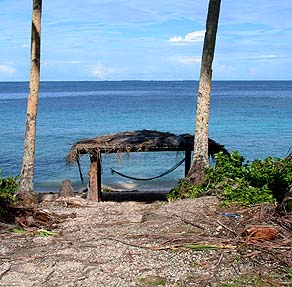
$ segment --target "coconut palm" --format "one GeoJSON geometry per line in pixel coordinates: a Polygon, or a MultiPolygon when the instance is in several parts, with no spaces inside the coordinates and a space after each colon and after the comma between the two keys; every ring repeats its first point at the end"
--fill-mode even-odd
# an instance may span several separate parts
{"type": "Polygon", "coordinates": [[[26,119],[26,123],[24,145],[23,161],[20,180],[18,192],[18,195],[27,205],[35,201],[35,196],[33,188],[34,168],[35,147],[36,131],[36,123],[38,107],[39,84],[40,78],[40,57],[41,35],[41,22],[42,4],[42,0],[33,0],[32,22],[31,39],[31,59],[30,82],[30,93],[28,99],[26,119]]]}
{"type": "Polygon", "coordinates": [[[208,129],[210,105],[210,97],[212,82],[212,64],[214,55],[216,38],[218,23],[221,0],[210,0],[209,5],[206,26],[201,66],[199,87],[198,92],[196,116],[196,124],[194,144],[194,154],[191,168],[187,176],[188,179],[193,183],[198,185],[202,183],[206,169],[209,165],[208,148],[208,129]]]}

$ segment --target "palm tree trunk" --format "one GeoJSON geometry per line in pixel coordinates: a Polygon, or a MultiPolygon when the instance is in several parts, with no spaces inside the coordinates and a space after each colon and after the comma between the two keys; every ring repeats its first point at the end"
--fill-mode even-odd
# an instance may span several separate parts
{"type": "Polygon", "coordinates": [[[34,169],[35,146],[36,132],[36,123],[38,107],[39,84],[40,80],[40,57],[41,35],[41,22],[42,4],[42,0],[33,0],[32,22],[31,39],[31,59],[30,82],[30,93],[28,99],[26,119],[26,123],[24,145],[23,161],[21,174],[18,192],[18,196],[22,199],[25,204],[30,204],[36,201],[33,187],[34,169]]]}
{"type": "Polygon", "coordinates": [[[206,168],[209,166],[208,147],[208,130],[210,107],[210,97],[212,82],[212,64],[214,55],[217,31],[220,9],[221,0],[210,0],[206,24],[206,31],[204,41],[200,75],[197,103],[195,136],[194,143],[194,154],[191,168],[187,176],[188,179],[194,184],[198,185],[202,184],[206,168]]]}

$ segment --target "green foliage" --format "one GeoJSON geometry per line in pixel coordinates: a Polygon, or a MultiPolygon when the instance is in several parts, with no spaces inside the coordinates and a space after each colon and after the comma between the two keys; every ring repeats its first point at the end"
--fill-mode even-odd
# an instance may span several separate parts
{"type": "Polygon", "coordinates": [[[26,233],[26,230],[23,228],[14,228],[13,227],[12,232],[17,234],[22,235],[26,233]]]}
{"type": "Polygon", "coordinates": [[[188,244],[183,247],[186,248],[190,249],[194,251],[198,251],[211,250],[217,250],[222,248],[220,246],[210,245],[198,244],[194,243],[196,244],[188,244]]]}
{"type": "Polygon", "coordinates": [[[279,202],[283,199],[285,194],[289,190],[289,186],[292,184],[292,158],[290,157],[283,159],[269,157],[264,160],[256,160],[250,163],[245,163],[243,157],[236,151],[228,157],[221,152],[215,155],[216,164],[206,169],[205,174],[204,182],[202,186],[195,186],[185,180],[180,180],[179,184],[173,188],[168,197],[171,200],[182,198],[192,198],[197,197],[203,194],[207,194],[211,192],[219,194],[225,204],[229,204],[233,202],[237,202],[244,206],[248,206],[256,203],[271,202],[275,199],[279,202]]]}
{"type": "Polygon", "coordinates": [[[2,177],[2,174],[0,169],[0,219],[1,219],[5,218],[8,206],[14,204],[16,200],[16,196],[15,196],[18,186],[18,184],[17,177],[13,177],[9,176],[5,178],[2,177]]]}
{"type": "Polygon", "coordinates": [[[199,197],[202,191],[202,187],[198,186],[195,186],[183,179],[180,179],[178,183],[178,185],[174,186],[170,193],[167,196],[168,200],[171,201],[184,198],[194,198],[199,197]]]}
{"type": "Polygon", "coordinates": [[[40,228],[37,232],[38,236],[43,237],[54,236],[58,236],[58,233],[46,230],[46,229],[41,228],[41,230],[40,228]]]}
{"type": "Polygon", "coordinates": [[[260,278],[256,276],[242,276],[229,281],[228,282],[219,284],[218,287],[247,287],[251,286],[256,287],[270,287],[271,285],[260,278]]]}
{"type": "Polygon", "coordinates": [[[288,268],[286,269],[287,277],[287,279],[290,280],[288,281],[292,283],[292,268],[288,268]]]}
{"type": "MultiPolygon", "coordinates": [[[[36,232],[35,234],[40,237],[56,236],[60,235],[56,232],[51,231],[41,228],[35,231],[36,232]]],[[[21,227],[17,228],[16,227],[11,230],[11,231],[16,234],[21,235],[22,235],[26,234],[27,230],[26,229],[21,227]]]]}
{"type": "Polygon", "coordinates": [[[292,183],[292,158],[290,157],[282,159],[269,157],[262,161],[257,160],[252,163],[249,170],[250,172],[248,179],[250,180],[251,184],[257,187],[265,186],[272,191],[273,195],[278,202],[281,202],[289,188],[292,183]]]}
{"type": "Polygon", "coordinates": [[[151,287],[158,286],[165,286],[167,282],[168,281],[164,278],[159,276],[154,276],[148,275],[147,277],[141,278],[140,277],[140,282],[141,282],[143,286],[153,286],[151,287]]]}

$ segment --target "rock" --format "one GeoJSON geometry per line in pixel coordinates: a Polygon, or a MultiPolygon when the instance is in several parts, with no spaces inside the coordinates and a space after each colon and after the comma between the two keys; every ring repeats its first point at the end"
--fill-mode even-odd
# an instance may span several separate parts
{"type": "Polygon", "coordinates": [[[0,278],[5,274],[11,269],[11,264],[7,262],[4,262],[4,263],[0,265],[0,278]]]}
{"type": "Polygon", "coordinates": [[[39,193],[38,196],[38,201],[41,202],[51,202],[55,200],[58,195],[55,193],[51,192],[49,193],[39,193]]]}
{"type": "Polygon", "coordinates": [[[74,197],[74,193],[71,183],[71,181],[67,179],[65,180],[63,180],[59,191],[58,195],[59,199],[61,197],[74,197]]]}
{"type": "Polygon", "coordinates": [[[128,218],[129,222],[134,223],[141,223],[143,222],[143,218],[144,218],[143,214],[132,214],[128,215],[128,218]]]}
{"type": "Polygon", "coordinates": [[[58,202],[64,204],[64,206],[69,207],[79,207],[90,206],[90,205],[86,199],[84,199],[77,197],[73,197],[75,198],[70,197],[66,198],[62,197],[57,199],[56,198],[56,202],[58,202]]]}

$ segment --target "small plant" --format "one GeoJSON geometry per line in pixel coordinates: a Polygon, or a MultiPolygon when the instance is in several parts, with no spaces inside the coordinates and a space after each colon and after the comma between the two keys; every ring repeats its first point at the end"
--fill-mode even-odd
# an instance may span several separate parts
{"type": "Polygon", "coordinates": [[[165,286],[167,281],[165,278],[159,276],[155,276],[147,275],[149,276],[140,279],[140,282],[145,286],[165,286]]]}
{"type": "Polygon", "coordinates": [[[2,220],[6,218],[7,214],[7,208],[11,205],[13,205],[16,201],[16,193],[18,186],[18,177],[15,177],[9,176],[3,179],[2,174],[0,169],[0,221],[2,218],[2,220]]]}
{"type": "Polygon", "coordinates": [[[287,276],[290,283],[291,282],[292,284],[292,268],[287,268],[286,271],[287,276]]]}
{"type": "Polygon", "coordinates": [[[204,183],[200,186],[195,186],[185,180],[180,180],[178,185],[174,187],[168,196],[169,201],[181,198],[192,198],[200,196],[203,194],[217,193],[222,199],[225,204],[236,202],[244,206],[248,206],[253,204],[267,202],[272,202],[276,199],[280,203],[292,183],[292,158],[290,157],[283,159],[269,157],[264,160],[256,160],[250,163],[244,161],[244,158],[236,151],[229,156],[225,155],[221,152],[215,155],[216,164],[206,169],[205,174],[204,183]]]}
{"type": "Polygon", "coordinates": [[[14,228],[13,227],[12,232],[16,234],[22,235],[26,233],[26,230],[23,228],[14,228]]]}
{"type": "Polygon", "coordinates": [[[43,237],[54,236],[58,236],[58,233],[46,230],[46,229],[41,228],[41,230],[40,228],[37,232],[38,236],[43,237]]]}
{"type": "Polygon", "coordinates": [[[195,198],[201,195],[202,189],[201,187],[195,186],[188,182],[184,179],[180,179],[178,183],[178,185],[174,186],[170,193],[167,196],[168,200],[171,201],[184,198],[195,198]]]}
{"type": "Polygon", "coordinates": [[[256,276],[242,276],[234,279],[229,282],[219,284],[218,287],[247,287],[251,286],[256,287],[270,287],[271,285],[260,278],[256,276]]]}

